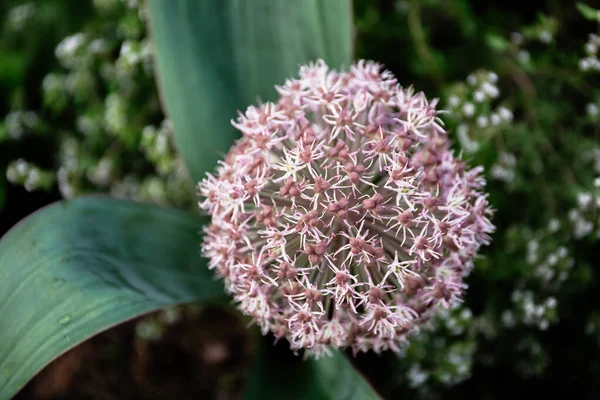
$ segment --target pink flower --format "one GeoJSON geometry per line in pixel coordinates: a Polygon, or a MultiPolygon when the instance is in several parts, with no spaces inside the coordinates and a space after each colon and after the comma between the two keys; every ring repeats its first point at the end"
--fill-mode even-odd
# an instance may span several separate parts
{"type": "Polygon", "coordinates": [[[356,351],[399,349],[416,330],[437,311],[460,303],[466,277],[481,244],[488,244],[494,228],[489,219],[492,213],[487,201],[480,167],[468,170],[464,162],[454,156],[435,108],[437,101],[429,102],[422,93],[400,87],[395,78],[376,63],[361,61],[351,67],[349,72],[335,72],[321,61],[300,68],[300,78],[288,80],[279,90],[279,101],[251,107],[232,124],[243,134],[213,175],[209,175],[199,185],[203,200],[199,205],[213,217],[203,244],[203,254],[210,259],[209,267],[216,269],[244,313],[252,316],[264,331],[287,338],[294,350],[304,349],[317,356],[334,348],[352,347],[356,351]]]}

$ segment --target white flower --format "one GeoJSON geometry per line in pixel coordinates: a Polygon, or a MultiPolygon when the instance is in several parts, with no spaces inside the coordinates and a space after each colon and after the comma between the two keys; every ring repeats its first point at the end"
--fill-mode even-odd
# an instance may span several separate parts
{"type": "Polygon", "coordinates": [[[528,51],[524,50],[520,50],[517,55],[517,58],[520,63],[525,64],[529,63],[531,58],[530,54],[528,51]]]}
{"type": "Polygon", "coordinates": [[[460,99],[455,95],[451,95],[448,100],[448,102],[451,107],[455,107],[459,105],[460,101],[460,99]]]}
{"type": "Polygon", "coordinates": [[[475,109],[474,105],[471,103],[468,102],[464,104],[462,108],[463,113],[466,117],[470,117],[473,116],[475,109]]]}
{"type": "Polygon", "coordinates": [[[518,46],[522,45],[524,41],[524,38],[522,34],[518,32],[512,32],[510,36],[511,41],[518,46]]]}
{"type": "Polygon", "coordinates": [[[502,118],[497,114],[496,113],[492,113],[490,116],[490,120],[493,126],[494,125],[498,125],[502,122],[502,118]]]}
{"type": "Polygon", "coordinates": [[[504,121],[508,122],[512,121],[513,117],[513,113],[508,108],[504,107],[498,107],[497,111],[499,115],[504,121]]]}
{"type": "Polygon", "coordinates": [[[554,218],[552,219],[551,219],[548,225],[548,228],[551,233],[553,233],[557,232],[560,228],[560,223],[558,219],[554,218]]]}
{"type": "Polygon", "coordinates": [[[474,98],[475,102],[480,103],[482,103],[485,99],[486,98],[485,93],[481,90],[476,90],[474,94],[474,98]]]}
{"type": "Polygon", "coordinates": [[[468,75],[467,80],[466,80],[469,85],[474,86],[476,84],[477,80],[477,79],[474,73],[472,73],[468,75]]]}
{"type": "Polygon", "coordinates": [[[62,64],[66,67],[71,67],[74,65],[75,61],[76,52],[80,49],[86,38],[85,34],[80,32],[65,38],[60,42],[56,48],[55,53],[56,56],[62,64]]]}
{"type": "Polygon", "coordinates": [[[496,98],[498,97],[500,93],[497,87],[487,82],[484,82],[482,86],[483,91],[488,94],[491,98],[496,98]]]}
{"type": "Polygon", "coordinates": [[[548,44],[552,42],[553,38],[552,34],[550,31],[544,30],[541,33],[540,31],[539,37],[540,41],[546,44],[548,44]]]}
{"type": "Polygon", "coordinates": [[[592,196],[590,193],[584,192],[578,194],[578,198],[577,199],[579,206],[581,210],[587,210],[592,201],[592,196]]]}
{"type": "Polygon", "coordinates": [[[587,42],[585,46],[585,51],[590,55],[596,55],[598,50],[598,46],[594,43],[592,42],[587,42]]]}
{"type": "Polygon", "coordinates": [[[487,127],[489,124],[489,120],[487,116],[482,115],[477,118],[476,123],[478,127],[483,128],[487,127]]]}

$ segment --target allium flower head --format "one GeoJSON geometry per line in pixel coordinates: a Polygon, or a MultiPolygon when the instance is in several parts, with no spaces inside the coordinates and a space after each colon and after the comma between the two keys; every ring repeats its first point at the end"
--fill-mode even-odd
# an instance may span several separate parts
{"type": "Polygon", "coordinates": [[[279,101],[251,107],[232,124],[243,134],[214,173],[199,184],[203,200],[199,205],[211,215],[213,221],[207,229],[202,251],[221,277],[244,313],[253,317],[266,333],[270,331],[278,338],[288,338],[292,349],[305,349],[317,356],[331,348],[352,347],[354,351],[400,349],[408,334],[418,329],[437,311],[460,303],[466,275],[481,244],[488,244],[493,230],[480,167],[469,170],[464,162],[454,156],[435,108],[437,100],[429,102],[422,93],[400,87],[393,75],[376,63],[360,61],[347,72],[334,72],[322,61],[300,68],[299,79],[291,79],[278,89],[279,101]]]}

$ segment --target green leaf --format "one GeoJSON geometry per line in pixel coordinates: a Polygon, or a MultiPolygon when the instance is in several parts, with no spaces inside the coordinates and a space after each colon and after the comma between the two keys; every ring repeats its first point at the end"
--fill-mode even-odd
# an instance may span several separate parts
{"type": "Polygon", "coordinates": [[[288,343],[276,347],[269,343],[273,337],[261,338],[257,357],[245,390],[244,400],[280,399],[301,400],[340,400],[345,399],[368,400],[382,399],[358,371],[356,371],[348,359],[341,353],[336,351],[331,357],[323,356],[317,360],[310,358],[304,360],[298,356],[294,356],[289,350],[283,351],[288,343]]]}
{"type": "Polygon", "coordinates": [[[52,205],[33,214],[18,224],[0,240],[0,399],[9,399],[45,365],[72,347],[105,329],[140,315],[169,305],[224,297],[221,284],[215,280],[199,255],[201,221],[197,217],[157,206],[105,198],[88,197],[52,205]]]}
{"type": "Polygon", "coordinates": [[[599,17],[598,11],[599,13],[599,11],[583,3],[577,1],[576,6],[578,10],[586,19],[596,21],[599,17]]]}
{"type": "Polygon", "coordinates": [[[508,41],[501,36],[496,34],[488,34],[485,38],[486,41],[490,49],[496,52],[500,53],[505,52],[508,48],[510,44],[508,41]]]}
{"type": "Polygon", "coordinates": [[[257,97],[264,101],[273,100],[276,96],[274,85],[283,83],[287,77],[296,76],[299,65],[321,58],[336,69],[351,62],[351,0],[150,0],[149,5],[151,35],[154,41],[159,85],[167,113],[173,122],[177,145],[194,180],[199,181],[207,170],[211,172],[238,135],[230,123],[238,110],[244,111],[249,105],[257,103],[257,97]]]}

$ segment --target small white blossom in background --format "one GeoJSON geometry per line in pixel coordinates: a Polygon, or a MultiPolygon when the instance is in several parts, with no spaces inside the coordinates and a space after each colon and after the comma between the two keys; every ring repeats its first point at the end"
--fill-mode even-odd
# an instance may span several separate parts
{"type": "Polygon", "coordinates": [[[564,282],[567,278],[569,274],[569,270],[573,267],[574,263],[573,258],[567,257],[568,254],[565,247],[559,247],[556,251],[551,253],[543,260],[536,265],[534,269],[534,276],[541,280],[543,285],[548,286],[554,285],[556,287],[564,282]]]}
{"type": "Polygon", "coordinates": [[[7,23],[8,27],[14,31],[20,31],[24,30],[31,21],[32,21],[36,14],[36,6],[34,2],[29,2],[16,6],[11,9],[8,14],[7,23]]]}
{"type": "Polygon", "coordinates": [[[79,32],[73,35],[67,37],[61,41],[58,45],[55,50],[55,54],[60,63],[66,68],[70,68],[76,66],[81,56],[81,51],[87,39],[84,33],[79,32]]]}
{"type": "Polygon", "coordinates": [[[479,143],[471,139],[469,135],[469,128],[467,124],[463,123],[457,127],[456,132],[458,138],[460,142],[463,149],[468,153],[472,153],[476,152],[479,148],[479,143]]]}
{"type": "Polygon", "coordinates": [[[451,346],[446,356],[446,360],[448,364],[445,368],[443,373],[439,374],[441,382],[448,386],[452,386],[464,381],[470,377],[473,363],[473,359],[475,351],[475,345],[471,343],[466,344],[458,343],[451,346]]]}
{"type": "Polygon", "coordinates": [[[78,190],[76,188],[76,181],[78,181],[79,175],[78,170],[71,166],[65,165],[58,168],[57,177],[59,190],[63,198],[68,199],[74,198],[78,194],[78,190]]]}
{"type": "Polygon", "coordinates": [[[126,102],[123,97],[116,93],[110,93],[105,100],[105,111],[104,122],[106,131],[114,135],[118,135],[125,131],[127,125],[126,102]]]}
{"type": "Polygon", "coordinates": [[[95,135],[100,135],[105,133],[104,128],[102,116],[97,114],[84,114],[77,117],[76,122],[76,130],[82,134],[87,137],[91,137],[95,135]]]}
{"type": "Polygon", "coordinates": [[[507,108],[502,106],[501,106],[497,108],[497,112],[502,121],[509,123],[512,122],[513,118],[513,112],[507,108]]]}
{"type": "Polygon", "coordinates": [[[527,242],[525,259],[527,263],[533,267],[533,275],[544,288],[556,291],[565,282],[568,277],[570,272],[574,265],[574,259],[570,256],[567,248],[563,246],[554,247],[553,242],[548,243],[539,241],[553,237],[545,235],[556,233],[562,224],[556,219],[551,219],[548,225],[547,231],[537,232],[542,239],[532,238],[527,242]]]}
{"type": "Polygon", "coordinates": [[[573,234],[576,239],[581,239],[586,236],[593,232],[594,225],[592,221],[588,220],[578,209],[571,209],[568,214],[570,222],[572,223],[573,229],[573,234]]]}
{"type": "Polygon", "coordinates": [[[152,76],[153,70],[152,46],[150,41],[146,39],[138,40],[128,39],[121,44],[119,56],[114,65],[113,73],[119,84],[121,91],[127,96],[131,95],[135,90],[135,85],[134,83],[136,76],[141,75],[152,76]]]}
{"type": "Polygon", "coordinates": [[[106,157],[102,157],[96,165],[90,168],[87,173],[87,176],[90,181],[100,187],[106,188],[110,186],[114,180],[114,162],[112,158],[106,157]]]}
{"type": "Polygon", "coordinates": [[[534,293],[530,291],[515,290],[511,295],[511,299],[515,307],[515,311],[509,311],[504,313],[502,319],[506,327],[512,327],[516,325],[515,319],[519,319],[523,324],[531,326],[536,326],[541,330],[547,330],[551,324],[557,322],[557,312],[556,314],[557,300],[553,297],[549,297],[537,304],[534,299],[534,293]]]}
{"type": "Polygon", "coordinates": [[[477,117],[476,122],[477,127],[481,128],[485,128],[488,127],[489,123],[488,117],[484,115],[480,115],[482,116],[477,117]]]}
{"type": "Polygon", "coordinates": [[[143,319],[136,324],[135,331],[137,337],[146,341],[151,342],[155,342],[160,340],[163,336],[165,332],[165,328],[162,323],[155,318],[150,317],[143,319]]]}
{"type": "Polygon", "coordinates": [[[561,225],[560,221],[556,218],[554,218],[550,220],[548,224],[548,229],[550,233],[555,233],[560,229],[561,225]]]}
{"type": "Polygon", "coordinates": [[[117,66],[121,65],[125,68],[132,68],[138,64],[141,60],[141,56],[139,47],[139,43],[127,40],[122,43],[121,47],[119,59],[117,61],[117,66]]]}
{"type": "Polygon", "coordinates": [[[147,75],[151,76],[153,73],[153,61],[154,63],[153,54],[153,46],[151,41],[147,39],[143,39],[140,43],[140,48],[139,52],[142,65],[147,75]]]}
{"type": "Polygon", "coordinates": [[[510,309],[503,311],[503,312],[501,316],[502,323],[505,327],[510,329],[515,327],[517,325],[517,321],[514,312],[510,309]]]}
{"type": "Polygon", "coordinates": [[[23,159],[19,159],[12,162],[8,165],[6,172],[6,177],[9,182],[16,184],[23,185],[25,189],[29,192],[40,189],[48,189],[54,182],[54,176],[51,172],[45,171],[23,159]]]}
{"type": "Polygon", "coordinates": [[[4,121],[5,128],[10,138],[16,140],[21,138],[31,132],[35,132],[40,126],[41,122],[36,112],[32,111],[14,111],[6,114],[4,121]]]}
{"type": "Polygon", "coordinates": [[[475,111],[475,106],[471,103],[468,102],[464,104],[462,108],[462,111],[465,117],[469,118],[473,116],[475,111]]]}
{"type": "Polygon", "coordinates": [[[433,384],[440,383],[448,387],[459,383],[470,377],[475,354],[476,346],[473,339],[478,333],[474,326],[477,322],[472,313],[463,303],[451,309],[442,311],[430,321],[430,325],[440,327],[440,331],[427,329],[421,331],[411,339],[406,348],[406,350],[397,355],[407,367],[404,374],[411,387],[420,391],[425,391],[433,384]]]}
{"type": "Polygon", "coordinates": [[[587,57],[582,58],[579,63],[580,69],[583,71],[600,71],[600,61],[598,58],[598,50],[600,47],[600,36],[594,34],[590,34],[588,41],[585,45],[584,48],[587,57]]]}
{"type": "Polygon", "coordinates": [[[172,124],[169,120],[164,120],[160,127],[156,127],[151,125],[147,126],[143,129],[142,136],[140,143],[140,149],[149,161],[153,163],[156,167],[159,175],[164,176],[173,173],[178,166],[175,158],[176,150],[174,140],[172,124]]]}
{"type": "Polygon", "coordinates": [[[593,197],[591,193],[587,192],[580,192],[577,197],[577,201],[579,208],[579,210],[584,211],[590,210],[589,209],[592,204],[593,198],[593,197]]]}
{"type": "Polygon", "coordinates": [[[510,41],[517,46],[519,46],[523,45],[524,41],[524,38],[522,34],[518,32],[512,32],[510,35],[510,41]]]}
{"type": "Polygon", "coordinates": [[[479,70],[468,75],[464,84],[457,84],[447,97],[447,107],[451,112],[451,116],[457,124],[456,134],[461,146],[466,153],[473,153],[479,150],[479,145],[481,141],[496,135],[499,131],[512,123],[513,117],[512,111],[504,105],[494,106],[501,94],[497,85],[499,78],[495,72],[483,70],[479,70]]]}
{"type": "Polygon", "coordinates": [[[600,112],[598,105],[594,103],[588,103],[586,106],[586,112],[589,117],[593,120],[597,120],[598,118],[599,110],[600,112]]]}
{"type": "Polygon", "coordinates": [[[544,30],[539,33],[539,40],[543,43],[548,44],[552,43],[553,39],[553,36],[551,32],[546,30],[544,30]]]}
{"type": "Polygon", "coordinates": [[[184,317],[181,306],[172,306],[162,310],[155,314],[147,316],[139,321],[136,325],[135,331],[137,338],[146,341],[153,342],[161,340],[167,331],[169,327],[181,321],[184,317]]]}
{"type": "Polygon", "coordinates": [[[595,147],[590,150],[584,153],[583,155],[583,159],[587,162],[592,163],[592,167],[595,173],[599,175],[600,175],[600,147],[595,147]]]}
{"type": "Polygon", "coordinates": [[[409,387],[413,388],[417,388],[425,384],[429,378],[429,374],[421,368],[417,363],[411,366],[407,376],[409,387]]]}
{"type": "MultiPolygon", "coordinates": [[[[594,187],[592,191],[580,191],[577,195],[577,207],[570,209],[567,214],[569,222],[571,223],[573,237],[578,241],[595,233],[595,239],[600,239],[600,231],[594,231],[598,229],[598,210],[600,210],[600,191],[598,190],[600,183],[600,179],[596,178],[594,181],[594,187]]],[[[597,148],[587,155],[592,155],[591,159],[597,167],[599,162],[598,158],[599,152],[597,148]]]]}
{"type": "Polygon", "coordinates": [[[498,161],[492,167],[490,171],[491,177],[497,180],[502,181],[508,184],[512,183],[514,181],[515,177],[516,158],[514,154],[506,152],[500,152],[498,157],[498,161]]]}
{"type": "Polygon", "coordinates": [[[471,325],[473,318],[472,311],[463,304],[463,305],[458,306],[451,310],[446,310],[440,314],[438,318],[441,322],[452,335],[460,335],[464,333],[467,328],[471,325]]]}
{"type": "Polygon", "coordinates": [[[584,49],[586,56],[580,59],[579,66],[582,71],[591,71],[600,72],[600,61],[598,57],[598,51],[600,47],[600,37],[599,35],[591,33],[587,42],[584,47],[584,49]]]}
{"type": "Polygon", "coordinates": [[[547,45],[553,43],[559,27],[559,23],[557,19],[551,16],[542,14],[538,14],[537,22],[532,25],[524,27],[521,32],[513,32],[510,36],[511,41],[519,51],[517,58],[524,64],[529,63],[530,59],[529,53],[522,47],[531,42],[538,42],[547,45]],[[521,54],[527,53],[526,57],[521,55],[521,54]]]}
{"type": "Polygon", "coordinates": [[[528,50],[519,50],[517,54],[517,60],[522,64],[529,64],[531,60],[531,56],[528,50]]]}
{"type": "Polygon", "coordinates": [[[90,42],[87,48],[89,54],[98,57],[102,56],[106,56],[110,50],[110,46],[107,40],[103,38],[96,38],[90,42]]]}
{"type": "Polygon", "coordinates": [[[536,40],[542,43],[547,45],[552,43],[556,34],[558,31],[559,24],[557,19],[555,17],[549,16],[543,14],[539,14],[537,23],[532,27],[527,30],[527,35],[536,40]]]}

